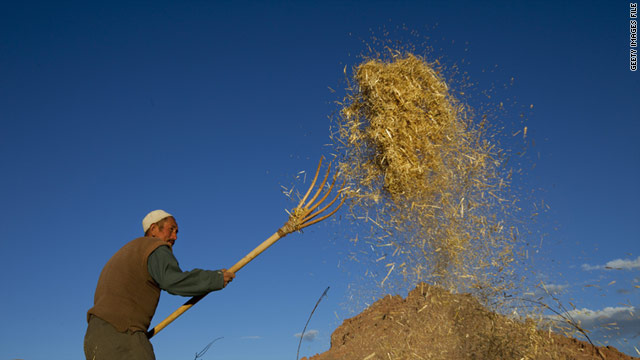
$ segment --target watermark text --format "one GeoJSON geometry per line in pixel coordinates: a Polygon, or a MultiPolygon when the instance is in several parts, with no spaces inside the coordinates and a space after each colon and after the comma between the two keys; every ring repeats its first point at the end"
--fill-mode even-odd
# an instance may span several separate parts
{"type": "Polygon", "coordinates": [[[630,71],[637,71],[637,3],[630,3],[629,22],[630,42],[629,40],[630,54],[630,71]]]}

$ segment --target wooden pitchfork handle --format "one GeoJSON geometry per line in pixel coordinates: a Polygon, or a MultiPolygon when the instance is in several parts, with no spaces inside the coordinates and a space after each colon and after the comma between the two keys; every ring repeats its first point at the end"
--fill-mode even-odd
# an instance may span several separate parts
{"type": "MultiPolygon", "coordinates": [[[[318,206],[325,201],[334,187],[337,174],[333,177],[332,184],[321,199],[316,202],[317,198],[321,194],[329,175],[331,168],[330,163],[321,185],[318,188],[314,196],[307,203],[307,199],[315,185],[322,163],[322,158],[321,158],[314,178],[307,192],[296,208],[290,214],[289,219],[284,226],[244,257],[227,271],[234,273],[238,271],[281,238],[292,232],[297,231],[321,221],[333,215],[343,204],[347,197],[343,196],[338,206],[328,213],[320,217],[316,217],[329,209],[338,198],[344,187],[344,182],[341,188],[331,202],[317,210],[318,206]]],[[[151,338],[207,295],[206,294],[195,296],[186,302],[147,333],[148,338],[151,338]]]]}

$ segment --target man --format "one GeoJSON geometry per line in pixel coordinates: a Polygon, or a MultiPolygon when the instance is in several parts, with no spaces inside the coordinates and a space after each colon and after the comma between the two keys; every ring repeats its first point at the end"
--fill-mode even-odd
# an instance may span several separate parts
{"type": "Polygon", "coordinates": [[[192,296],[201,295],[224,288],[236,276],[225,269],[215,271],[196,269],[186,272],[181,270],[172,252],[172,247],[177,239],[178,227],[174,217],[162,210],[155,210],[146,215],[142,222],[145,236],[131,241],[114,254],[104,267],[99,278],[94,299],[94,305],[87,313],[88,326],[85,338],[84,349],[87,360],[141,359],[148,360],[155,359],[153,348],[147,337],[147,332],[158,303],[161,289],[175,295],[192,296]]]}

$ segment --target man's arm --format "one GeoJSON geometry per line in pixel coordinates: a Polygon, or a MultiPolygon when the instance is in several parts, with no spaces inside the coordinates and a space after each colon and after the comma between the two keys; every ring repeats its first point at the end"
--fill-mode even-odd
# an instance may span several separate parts
{"type": "Polygon", "coordinates": [[[225,278],[226,273],[224,269],[215,271],[198,269],[191,270],[186,272],[181,270],[177,261],[171,250],[168,246],[159,246],[148,258],[148,270],[151,276],[158,284],[160,288],[174,295],[189,296],[196,296],[206,294],[210,292],[222,289],[229,280],[225,278]]]}

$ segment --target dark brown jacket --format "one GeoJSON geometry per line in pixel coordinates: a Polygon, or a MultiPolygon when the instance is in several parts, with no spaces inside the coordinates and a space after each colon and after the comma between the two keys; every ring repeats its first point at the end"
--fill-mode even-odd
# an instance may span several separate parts
{"type": "Polygon", "coordinates": [[[108,322],[121,332],[132,331],[147,331],[149,327],[158,303],[161,290],[148,272],[147,259],[154,250],[167,243],[157,238],[149,237],[142,237],[131,241],[114,254],[104,267],[99,278],[94,299],[94,306],[88,312],[87,317],[94,315],[108,322]]]}

